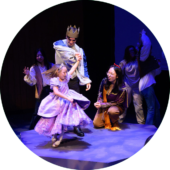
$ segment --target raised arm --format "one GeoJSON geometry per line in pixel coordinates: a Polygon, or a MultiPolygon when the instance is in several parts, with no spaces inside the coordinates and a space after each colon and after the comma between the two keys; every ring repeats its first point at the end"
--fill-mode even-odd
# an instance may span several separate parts
{"type": "Polygon", "coordinates": [[[79,64],[81,59],[82,59],[81,55],[78,53],[75,54],[75,55],[77,59],[76,63],[74,64],[68,73],[68,74],[72,75],[77,68],[79,64]]]}
{"type": "Polygon", "coordinates": [[[127,61],[123,60],[119,63],[119,65],[122,71],[122,75],[124,76],[125,72],[125,68],[126,62],[127,61]]]}
{"type": "Polygon", "coordinates": [[[149,57],[151,49],[151,42],[148,36],[147,36],[145,31],[143,30],[142,29],[141,35],[141,39],[142,45],[140,53],[140,60],[143,61],[144,61],[149,57]]]}

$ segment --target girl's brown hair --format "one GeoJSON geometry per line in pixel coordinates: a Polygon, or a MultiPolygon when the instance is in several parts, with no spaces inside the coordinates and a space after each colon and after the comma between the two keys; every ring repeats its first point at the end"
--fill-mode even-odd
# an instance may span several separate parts
{"type": "Polygon", "coordinates": [[[57,77],[58,77],[58,73],[60,72],[63,67],[65,67],[65,65],[63,64],[54,64],[53,67],[46,71],[41,74],[44,74],[50,78],[57,77]]]}

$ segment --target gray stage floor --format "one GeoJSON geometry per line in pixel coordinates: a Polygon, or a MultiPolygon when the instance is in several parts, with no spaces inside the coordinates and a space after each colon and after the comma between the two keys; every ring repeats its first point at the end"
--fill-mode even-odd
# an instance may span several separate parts
{"type": "Polygon", "coordinates": [[[85,137],[79,137],[70,130],[69,132],[65,133],[63,141],[58,148],[52,148],[51,143],[51,138],[40,135],[33,130],[21,132],[20,136],[23,143],[33,152],[37,155],[48,161],[61,166],[69,168],[82,169],[95,169],[105,167],[117,163],[130,157],[140,150],[144,145],[148,137],[153,136],[157,129],[154,125],[142,125],[125,123],[121,125],[122,131],[112,131],[104,128],[100,129],[95,129],[92,124],[85,127],[87,128],[82,129],[85,133],[85,137]],[[85,164],[85,166],[81,165],[85,164]]]}

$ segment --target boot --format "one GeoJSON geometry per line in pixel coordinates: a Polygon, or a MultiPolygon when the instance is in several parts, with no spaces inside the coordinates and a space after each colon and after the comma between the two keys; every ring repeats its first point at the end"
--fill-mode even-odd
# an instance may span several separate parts
{"type": "Polygon", "coordinates": [[[119,124],[118,120],[113,124],[113,128],[112,126],[111,129],[112,131],[121,130],[119,124]]]}
{"type": "Polygon", "coordinates": [[[111,115],[111,120],[113,124],[113,127],[110,129],[113,131],[117,130],[121,130],[119,124],[118,119],[119,121],[119,113],[115,113],[112,117],[111,115]]]}
{"type": "Polygon", "coordinates": [[[84,132],[81,132],[83,131],[79,128],[81,127],[75,126],[74,127],[74,133],[81,137],[85,136],[84,135],[84,132]]]}
{"type": "Polygon", "coordinates": [[[109,116],[105,110],[104,116],[105,122],[105,129],[110,129],[111,127],[110,117],[109,116]]]}

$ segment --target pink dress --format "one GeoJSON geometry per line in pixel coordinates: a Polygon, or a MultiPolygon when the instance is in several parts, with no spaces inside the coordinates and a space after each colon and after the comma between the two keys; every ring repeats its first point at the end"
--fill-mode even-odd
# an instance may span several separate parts
{"type": "Polygon", "coordinates": [[[69,101],[56,95],[52,92],[47,97],[43,99],[39,107],[38,114],[38,115],[42,116],[41,118],[35,127],[35,131],[39,133],[47,136],[51,136],[55,134],[59,134],[61,133],[62,125],[64,125],[64,129],[67,130],[67,126],[75,126],[79,125],[84,126],[92,122],[92,121],[86,114],[83,110],[85,110],[90,105],[90,101],[85,97],[81,94],[78,93],[73,90],[69,89],[68,85],[71,75],[67,74],[67,76],[65,80],[60,82],[59,77],[51,78],[50,81],[50,88],[53,89],[54,85],[58,87],[60,92],[69,97],[73,98],[76,103],[74,105],[69,101]]]}

